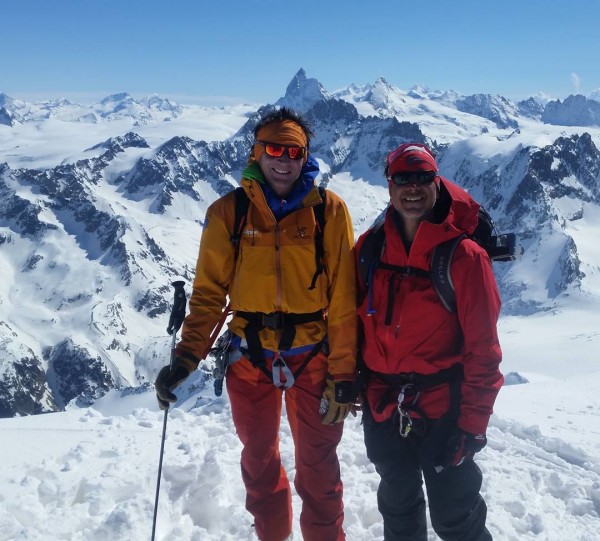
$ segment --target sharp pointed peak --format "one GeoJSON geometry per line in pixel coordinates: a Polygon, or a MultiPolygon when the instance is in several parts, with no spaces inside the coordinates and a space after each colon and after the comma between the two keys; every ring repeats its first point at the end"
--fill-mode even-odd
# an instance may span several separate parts
{"type": "Polygon", "coordinates": [[[327,97],[327,93],[319,81],[315,78],[308,78],[304,68],[300,68],[296,73],[288,85],[286,91],[285,96],[277,101],[275,105],[287,106],[300,111],[306,111],[316,102],[327,97]]]}
{"type": "Polygon", "coordinates": [[[294,77],[294,78],[307,79],[307,75],[306,72],[303,67],[300,67],[298,71],[296,73],[294,77]]]}

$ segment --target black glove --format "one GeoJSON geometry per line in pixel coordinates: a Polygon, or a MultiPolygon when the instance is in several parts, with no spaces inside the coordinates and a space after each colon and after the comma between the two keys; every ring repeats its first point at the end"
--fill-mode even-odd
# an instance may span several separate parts
{"type": "Polygon", "coordinates": [[[475,454],[483,449],[487,443],[487,439],[485,434],[474,434],[466,432],[459,428],[456,428],[447,441],[445,451],[443,455],[442,464],[435,469],[443,469],[463,464],[467,460],[472,459],[475,454]]]}
{"type": "Polygon", "coordinates": [[[170,404],[176,402],[177,398],[171,391],[175,388],[188,377],[192,370],[189,361],[180,357],[175,357],[171,365],[167,365],[160,370],[155,382],[155,390],[160,409],[163,410],[168,409],[170,404]]]}
{"type": "Polygon", "coordinates": [[[353,395],[354,387],[352,381],[339,381],[327,380],[325,389],[321,401],[320,413],[324,416],[322,420],[322,424],[331,424],[343,422],[352,409],[353,395]]]}

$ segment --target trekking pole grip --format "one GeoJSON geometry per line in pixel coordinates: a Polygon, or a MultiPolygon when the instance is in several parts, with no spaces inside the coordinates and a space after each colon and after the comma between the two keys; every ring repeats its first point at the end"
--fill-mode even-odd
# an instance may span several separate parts
{"type": "Polygon", "coordinates": [[[169,335],[175,335],[181,326],[185,318],[186,304],[187,299],[184,288],[185,282],[180,280],[180,281],[171,282],[174,289],[174,298],[167,331],[169,335]]]}
{"type": "Polygon", "coordinates": [[[168,334],[172,336],[170,362],[171,366],[173,365],[174,355],[174,351],[176,343],[176,336],[178,331],[182,325],[185,318],[187,300],[184,288],[185,282],[180,280],[172,282],[172,285],[174,289],[174,299],[167,329],[168,334]]]}

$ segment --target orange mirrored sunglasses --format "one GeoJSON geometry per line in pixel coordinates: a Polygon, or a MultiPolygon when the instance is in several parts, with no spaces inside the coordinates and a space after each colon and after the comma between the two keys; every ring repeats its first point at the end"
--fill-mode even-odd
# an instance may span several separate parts
{"type": "Polygon", "coordinates": [[[283,156],[287,152],[288,157],[292,160],[300,160],[305,156],[306,152],[306,147],[296,146],[290,146],[273,143],[262,141],[256,141],[256,143],[264,146],[265,152],[268,156],[277,158],[283,156]]]}

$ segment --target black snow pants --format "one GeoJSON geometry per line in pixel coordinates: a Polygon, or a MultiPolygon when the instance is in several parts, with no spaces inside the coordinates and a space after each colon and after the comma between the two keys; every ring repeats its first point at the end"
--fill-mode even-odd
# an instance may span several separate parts
{"type": "Polygon", "coordinates": [[[381,423],[375,422],[367,407],[363,414],[365,441],[368,457],[374,465],[381,478],[377,494],[379,510],[384,519],[384,541],[427,541],[426,504],[422,485],[424,478],[432,526],[439,537],[445,541],[491,541],[492,537],[485,525],[487,510],[486,504],[480,494],[482,479],[481,471],[473,460],[465,461],[461,466],[446,468],[438,474],[435,470],[449,434],[457,422],[452,419],[442,419],[423,421],[414,418],[413,429],[407,438],[400,436],[396,417],[381,423]]]}

